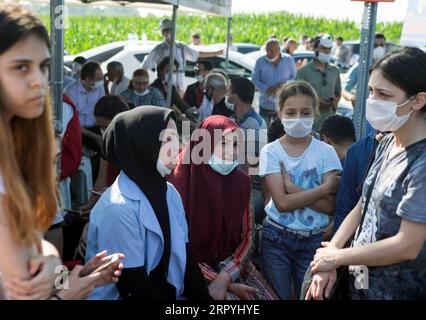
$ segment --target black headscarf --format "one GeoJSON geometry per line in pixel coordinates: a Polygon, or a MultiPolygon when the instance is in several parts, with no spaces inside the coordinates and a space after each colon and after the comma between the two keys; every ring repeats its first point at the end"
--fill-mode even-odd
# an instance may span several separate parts
{"type": "Polygon", "coordinates": [[[156,168],[161,144],[160,133],[166,129],[169,118],[176,119],[173,111],[169,109],[151,106],[144,106],[118,114],[107,128],[103,141],[103,157],[109,162],[119,167],[132,181],[136,183],[143,192],[149,201],[155,213],[162,230],[164,241],[164,251],[160,263],[162,270],[167,274],[170,257],[171,248],[170,231],[170,223],[166,197],[167,191],[167,186],[166,179],[159,174],[156,168]]]}

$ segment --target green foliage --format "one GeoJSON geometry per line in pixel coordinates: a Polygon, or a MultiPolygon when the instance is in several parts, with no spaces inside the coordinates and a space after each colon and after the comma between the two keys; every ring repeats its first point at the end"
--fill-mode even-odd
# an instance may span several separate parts
{"type": "MultiPolygon", "coordinates": [[[[285,12],[277,12],[268,14],[237,14],[233,16],[232,31],[234,42],[245,42],[262,44],[273,34],[280,39],[286,36],[290,36],[299,39],[302,34],[313,36],[320,32],[329,33],[334,37],[341,36],[347,40],[360,38],[360,27],[357,23],[347,20],[336,20],[324,18],[316,18],[308,16],[292,14],[285,12]]],[[[148,40],[161,40],[161,35],[159,29],[159,22],[163,18],[151,15],[144,18],[133,16],[111,16],[107,17],[95,16],[70,16],[65,31],[65,48],[71,55],[100,45],[119,40],[126,40],[129,33],[137,33],[140,40],[142,33],[146,33],[148,40]]],[[[207,44],[225,42],[227,27],[227,19],[222,17],[206,16],[179,15],[177,23],[177,40],[184,42],[189,42],[191,33],[195,31],[200,32],[202,43],[207,44]]],[[[384,33],[389,41],[399,43],[403,23],[396,22],[394,23],[377,23],[377,31],[384,33]]],[[[49,16],[41,16],[44,23],[49,27],[49,16]]]]}

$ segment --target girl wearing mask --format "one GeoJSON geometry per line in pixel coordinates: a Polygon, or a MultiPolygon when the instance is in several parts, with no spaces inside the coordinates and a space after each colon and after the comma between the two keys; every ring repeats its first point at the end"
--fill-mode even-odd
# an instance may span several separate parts
{"type": "Polygon", "coordinates": [[[55,280],[58,276],[56,269],[61,263],[55,248],[41,237],[52,222],[57,210],[55,168],[54,164],[55,142],[53,135],[51,107],[48,92],[48,83],[50,56],[49,51],[50,46],[48,33],[39,19],[31,12],[25,8],[16,4],[0,3],[0,89],[0,251],[2,255],[0,262],[0,272],[7,299],[80,299],[88,295],[94,287],[109,282],[116,281],[119,274],[119,261],[103,272],[85,276],[81,273],[90,274],[105,255],[105,252],[98,254],[84,267],[78,266],[70,273],[69,289],[58,290],[53,298],[55,280]]]}
{"type": "Polygon", "coordinates": [[[266,145],[261,151],[260,160],[259,175],[264,177],[267,190],[272,198],[264,209],[267,215],[263,223],[263,229],[261,237],[261,266],[266,278],[272,285],[281,299],[291,299],[291,285],[293,281],[296,295],[299,295],[304,275],[323,237],[323,232],[329,223],[330,217],[334,212],[335,196],[339,182],[338,171],[342,170],[340,162],[334,148],[312,137],[312,127],[319,103],[317,95],[311,85],[302,81],[296,81],[283,86],[279,94],[278,115],[281,119],[286,134],[279,139],[266,145]]]}
{"type": "Polygon", "coordinates": [[[165,178],[175,166],[179,148],[179,142],[173,113],[170,109],[148,106],[120,113],[115,117],[106,130],[103,142],[103,152],[105,160],[120,168],[121,172],[111,187],[105,191],[91,213],[86,258],[89,259],[101,248],[109,251],[118,248],[126,255],[122,277],[117,285],[111,285],[96,289],[89,299],[110,299],[166,300],[189,299],[211,300],[198,267],[187,251],[187,226],[181,198],[176,190],[165,178]]]}
{"type": "Polygon", "coordinates": [[[336,269],[340,266],[349,266],[350,282],[350,299],[426,299],[426,245],[426,199],[425,195],[426,181],[426,106],[426,81],[424,77],[426,70],[426,53],[417,48],[406,48],[387,55],[373,66],[369,82],[370,95],[366,103],[366,115],[368,120],[376,130],[391,132],[380,143],[377,149],[375,159],[364,183],[362,198],[346,218],[331,241],[323,244],[324,248],[318,249],[310,268],[315,274],[306,298],[322,299],[328,295],[336,280],[336,269]],[[349,248],[344,248],[345,244],[355,233],[354,240],[349,248]]]}
{"type": "Polygon", "coordinates": [[[168,180],[176,187],[182,198],[184,205],[189,228],[190,248],[202,270],[211,295],[215,300],[232,299],[276,299],[275,295],[262,276],[256,269],[250,260],[253,247],[254,220],[252,212],[251,195],[251,182],[250,177],[238,168],[236,143],[235,138],[239,125],[227,117],[218,115],[206,118],[200,125],[200,129],[194,132],[192,141],[181,153],[178,160],[178,165],[168,180]],[[201,146],[203,150],[202,161],[191,158],[201,146]],[[216,132],[222,132],[216,139],[216,132]]]}
{"type": "Polygon", "coordinates": [[[149,75],[147,71],[143,69],[138,69],[133,73],[133,77],[130,83],[129,88],[119,95],[127,101],[131,103],[136,106],[151,105],[161,107],[166,107],[166,101],[163,95],[157,88],[153,87],[149,87],[149,75]]]}

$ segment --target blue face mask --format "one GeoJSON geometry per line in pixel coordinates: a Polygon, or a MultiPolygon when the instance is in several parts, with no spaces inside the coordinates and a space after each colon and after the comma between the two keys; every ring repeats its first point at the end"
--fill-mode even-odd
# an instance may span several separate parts
{"type": "Polygon", "coordinates": [[[229,161],[223,160],[217,157],[213,154],[212,155],[209,160],[209,164],[213,170],[223,175],[227,175],[235,169],[238,165],[238,161],[234,160],[235,161],[229,161]]]}

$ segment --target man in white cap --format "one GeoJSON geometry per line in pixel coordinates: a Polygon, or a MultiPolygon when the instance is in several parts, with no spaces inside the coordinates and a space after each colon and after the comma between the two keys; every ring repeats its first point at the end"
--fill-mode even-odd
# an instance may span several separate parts
{"type": "Polygon", "coordinates": [[[315,52],[315,56],[312,61],[301,68],[297,73],[296,80],[303,80],[311,84],[318,94],[320,101],[320,109],[319,107],[320,116],[315,118],[314,129],[315,131],[319,131],[322,123],[329,117],[335,114],[341,94],[341,86],[340,75],[338,67],[330,64],[331,50],[333,44],[331,36],[326,34],[316,40],[314,46],[315,52]]]}
{"type": "MultiPolygon", "coordinates": [[[[175,59],[179,64],[179,66],[176,86],[181,90],[184,90],[185,62],[187,60],[195,62],[199,59],[212,57],[223,54],[223,50],[208,52],[197,51],[184,44],[176,42],[175,45],[176,48],[175,53],[175,59]]],[[[155,67],[161,60],[170,55],[170,48],[172,29],[173,25],[171,19],[165,19],[161,21],[160,26],[161,32],[164,38],[164,42],[156,46],[145,59],[142,65],[142,69],[149,70],[155,67]]]]}

